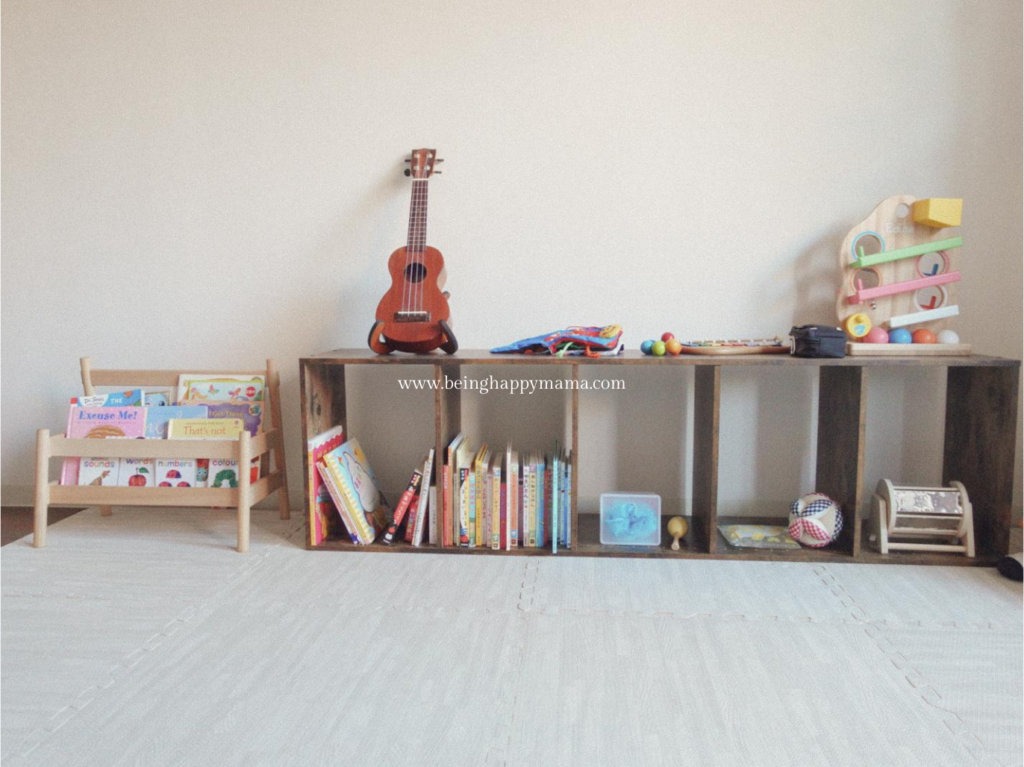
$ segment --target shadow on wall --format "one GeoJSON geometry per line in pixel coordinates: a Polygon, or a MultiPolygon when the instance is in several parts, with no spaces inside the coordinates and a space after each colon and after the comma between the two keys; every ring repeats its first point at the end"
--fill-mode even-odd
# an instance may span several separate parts
{"type": "Polygon", "coordinates": [[[793,286],[792,293],[787,291],[773,296],[773,308],[778,307],[781,302],[791,303],[792,325],[820,324],[837,325],[835,303],[839,289],[840,272],[838,264],[838,254],[849,226],[837,227],[805,248],[795,259],[792,272],[788,269],[775,275],[770,284],[787,287],[793,286]]]}

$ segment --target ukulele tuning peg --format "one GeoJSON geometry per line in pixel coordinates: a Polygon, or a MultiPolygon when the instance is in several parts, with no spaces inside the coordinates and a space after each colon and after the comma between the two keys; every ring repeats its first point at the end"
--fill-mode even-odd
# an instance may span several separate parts
{"type": "Polygon", "coordinates": [[[437,159],[436,158],[435,163],[441,163],[445,161],[442,157],[441,159],[437,159]]]}
{"type": "Polygon", "coordinates": [[[411,172],[410,169],[405,169],[404,171],[404,175],[408,177],[409,176],[411,176],[411,172]]]}
{"type": "Polygon", "coordinates": [[[403,161],[406,163],[411,163],[411,158],[407,158],[403,161]]]}

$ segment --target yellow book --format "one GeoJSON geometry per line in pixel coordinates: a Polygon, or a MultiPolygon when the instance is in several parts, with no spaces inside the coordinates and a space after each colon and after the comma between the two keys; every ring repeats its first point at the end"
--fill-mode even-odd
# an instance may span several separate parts
{"type": "Polygon", "coordinates": [[[205,439],[218,440],[237,440],[244,427],[242,419],[230,418],[226,419],[169,419],[168,435],[169,439],[184,439],[201,440],[205,439]]]}
{"type": "Polygon", "coordinates": [[[368,462],[357,441],[351,440],[322,457],[322,463],[327,471],[325,479],[337,491],[356,530],[360,543],[373,543],[379,533],[385,529],[391,517],[389,504],[381,492],[368,462]]]}
{"type": "Polygon", "coordinates": [[[484,547],[488,544],[484,539],[483,529],[484,501],[484,483],[490,452],[484,444],[478,452],[474,465],[474,478],[475,490],[473,502],[474,506],[473,512],[475,517],[474,526],[474,532],[472,540],[473,545],[484,547]]]}
{"type": "Polygon", "coordinates": [[[491,508],[491,536],[490,547],[494,550],[499,550],[501,546],[501,536],[502,526],[501,522],[502,476],[502,464],[503,456],[499,454],[494,456],[490,468],[491,490],[490,494],[491,508]]]}

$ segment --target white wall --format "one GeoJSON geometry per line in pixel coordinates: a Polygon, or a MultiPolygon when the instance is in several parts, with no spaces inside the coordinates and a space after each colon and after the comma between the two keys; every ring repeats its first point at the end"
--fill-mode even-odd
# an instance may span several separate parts
{"type": "MultiPolygon", "coordinates": [[[[52,0],[8,0],[3,5],[3,482],[11,490],[30,485],[34,429],[63,425],[66,398],[77,390],[77,358],[88,353],[100,367],[252,366],[274,356],[283,368],[293,488],[300,490],[298,356],[364,342],[376,303],[386,288],[385,256],[404,241],[409,184],[399,171],[411,147],[437,146],[447,161],[432,187],[430,239],[447,257],[455,323],[464,348],[486,347],[571,323],[623,323],[632,344],[667,329],[691,338],[784,333],[795,323],[833,320],[837,251],[845,232],[891,194],[965,197],[961,336],[985,352],[1020,357],[1022,345],[1021,3],[1016,0],[727,3],[650,0],[644,3],[577,2],[231,2],[59,3],[52,0]]],[[[776,510],[812,482],[814,377],[797,370],[766,377],[726,371],[721,502],[726,510],[776,510]]],[[[584,397],[585,495],[616,487],[657,490],[675,505],[689,493],[687,440],[678,431],[692,423],[690,372],[671,381],[637,370],[627,376],[630,395],[584,397]]],[[[897,371],[871,374],[868,485],[884,475],[907,481],[939,478],[942,374],[897,371]]],[[[387,416],[364,407],[399,400],[390,372],[356,381],[352,430],[370,445],[388,485],[398,485],[430,439],[429,398],[403,397],[387,416]]],[[[561,428],[550,403],[536,409],[541,434],[561,428]]],[[[506,420],[518,435],[534,433],[519,417],[506,420]]],[[[494,414],[502,400],[468,403],[494,414]]]]}

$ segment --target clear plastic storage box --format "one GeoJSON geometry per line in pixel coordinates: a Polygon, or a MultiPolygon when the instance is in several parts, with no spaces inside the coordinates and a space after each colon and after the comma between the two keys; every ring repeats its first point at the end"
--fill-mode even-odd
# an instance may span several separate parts
{"type": "Polygon", "coordinates": [[[661,542],[661,500],[659,495],[653,494],[623,493],[607,493],[600,496],[600,542],[607,545],[659,546],[661,542]]]}

